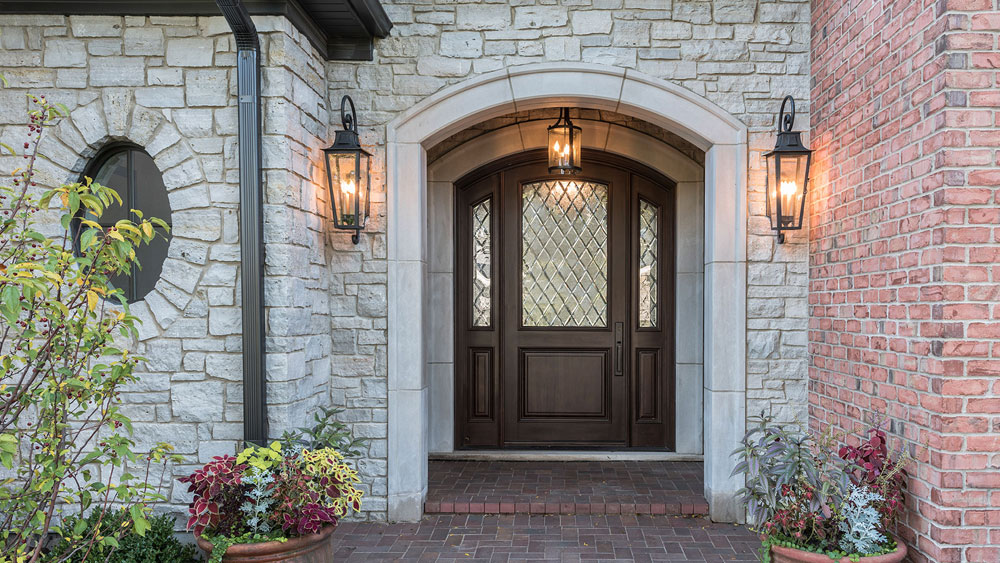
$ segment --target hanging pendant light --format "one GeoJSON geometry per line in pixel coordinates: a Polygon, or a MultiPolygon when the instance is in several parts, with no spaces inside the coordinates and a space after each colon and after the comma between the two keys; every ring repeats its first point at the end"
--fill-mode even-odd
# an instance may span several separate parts
{"type": "Polygon", "coordinates": [[[548,127],[548,169],[551,174],[575,174],[582,171],[580,154],[582,141],[581,128],[573,124],[569,115],[569,108],[562,108],[560,116],[556,123],[548,127]]]}

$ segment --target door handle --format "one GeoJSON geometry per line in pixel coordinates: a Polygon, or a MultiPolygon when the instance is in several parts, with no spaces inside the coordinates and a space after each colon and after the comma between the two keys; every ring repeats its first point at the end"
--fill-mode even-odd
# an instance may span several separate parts
{"type": "Polygon", "coordinates": [[[623,323],[618,321],[615,325],[615,376],[622,376],[624,372],[623,367],[623,323]]]}

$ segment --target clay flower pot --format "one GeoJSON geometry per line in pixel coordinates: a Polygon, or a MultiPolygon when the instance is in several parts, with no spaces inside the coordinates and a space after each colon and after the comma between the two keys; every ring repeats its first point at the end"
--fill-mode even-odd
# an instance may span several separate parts
{"type": "MultiPolygon", "coordinates": [[[[806,551],[782,546],[771,545],[771,555],[773,563],[853,563],[847,556],[835,561],[825,554],[806,551]]],[[[856,563],[900,563],[906,557],[907,551],[905,544],[895,537],[897,548],[892,552],[886,554],[859,558],[856,563]]]]}
{"type": "MultiPolygon", "coordinates": [[[[274,541],[250,544],[239,544],[230,546],[223,557],[224,563],[254,563],[275,562],[298,563],[329,563],[333,561],[334,550],[330,539],[336,525],[325,526],[319,533],[289,539],[285,542],[274,541]]],[[[197,544],[206,554],[210,554],[213,546],[210,542],[196,535],[197,544]]]]}

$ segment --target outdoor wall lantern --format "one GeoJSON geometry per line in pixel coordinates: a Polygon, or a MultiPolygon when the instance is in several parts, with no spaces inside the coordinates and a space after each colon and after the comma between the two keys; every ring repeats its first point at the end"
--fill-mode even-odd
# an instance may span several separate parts
{"type": "Polygon", "coordinates": [[[764,155],[767,163],[767,185],[766,210],[772,229],[777,232],[778,243],[784,243],[784,231],[801,229],[802,225],[806,192],[812,151],[802,145],[800,131],[792,131],[795,115],[794,99],[790,96],[786,96],[781,105],[778,124],[778,133],[775,148],[764,155]],[[791,111],[785,114],[786,103],[791,111]]]}
{"type": "Polygon", "coordinates": [[[562,108],[560,116],[556,123],[548,127],[548,169],[551,174],[574,174],[583,170],[580,164],[581,158],[581,150],[580,146],[582,141],[581,128],[573,124],[569,116],[569,108],[562,108]]]}
{"type": "Polygon", "coordinates": [[[357,132],[356,113],[353,101],[349,96],[344,95],[341,102],[341,117],[344,130],[336,131],[333,145],[324,150],[325,161],[330,197],[333,208],[334,228],[353,231],[352,242],[358,245],[360,238],[360,231],[364,229],[370,210],[370,154],[361,147],[357,132]]]}

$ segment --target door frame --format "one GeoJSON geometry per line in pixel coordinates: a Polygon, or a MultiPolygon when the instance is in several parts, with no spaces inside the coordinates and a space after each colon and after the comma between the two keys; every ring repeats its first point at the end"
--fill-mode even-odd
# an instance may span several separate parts
{"type": "MultiPolygon", "coordinates": [[[[625,203],[625,239],[619,243],[625,245],[627,319],[624,393],[625,445],[584,445],[578,444],[535,446],[515,443],[514,449],[633,451],[673,451],[676,443],[675,406],[676,399],[675,358],[676,239],[675,196],[678,183],[658,171],[630,158],[591,148],[583,148],[581,160],[623,170],[626,174],[641,177],[664,193],[658,241],[659,273],[663,278],[659,286],[663,298],[657,304],[660,321],[660,347],[665,353],[659,355],[662,411],[660,417],[665,441],[662,447],[633,446],[640,422],[635,419],[635,406],[639,346],[636,332],[645,332],[638,327],[635,294],[637,278],[635,264],[637,244],[636,227],[639,191],[630,178],[625,203]]],[[[487,446],[465,446],[463,438],[468,430],[483,431],[482,425],[467,423],[465,409],[469,408],[466,385],[460,367],[471,363],[470,358],[460,358],[469,350],[462,317],[469,309],[458,305],[463,301],[462,272],[469,268],[460,259],[465,256],[465,221],[459,219],[465,212],[459,193],[506,170],[546,161],[546,149],[534,149],[506,156],[478,167],[455,181],[453,270],[456,274],[453,290],[454,366],[454,450],[505,449],[506,400],[504,387],[506,346],[504,338],[505,320],[517,307],[510,303],[503,305],[498,298],[502,293],[507,273],[503,266],[507,252],[514,252],[509,245],[520,245],[521,237],[509,234],[507,244],[502,239],[503,185],[496,186],[491,221],[493,284],[490,295],[494,306],[490,328],[494,334],[490,358],[496,368],[490,385],[494,388],[493,414],[495,428],[486,431],[496,433],[496,444],[487,446]]],[[[570,180],[575,177],[546,174],[533,180],[570,180]]]]}

